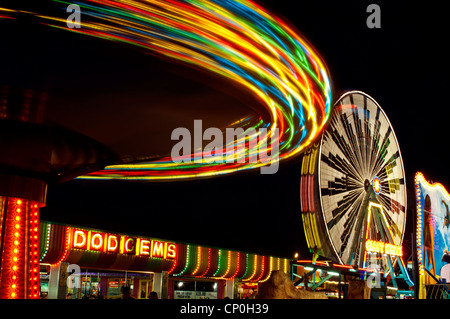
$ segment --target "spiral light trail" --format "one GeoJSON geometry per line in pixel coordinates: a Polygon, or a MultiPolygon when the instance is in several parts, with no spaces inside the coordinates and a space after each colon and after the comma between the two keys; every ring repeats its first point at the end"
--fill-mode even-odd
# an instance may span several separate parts
{"type": "MultiPolygon", "coordinates": [[[[245,0],[149,0],[145,1],[127,0],[91,0],[70,2],[55,0],[51,2],[61,9],[61,15],[57,16],[0,8],[0,18],[14,18],[17,12],[33,15],[41,24],[108,40],[126,43],[139,48],[145,52],[205,70],[235,83],[255,97],[269,114],[269,121],[262,117],[251,117],[229,125],[233,127],[254,128],[256,133],[249,138],[257,143],[246,142],[245,135],[237,139],[236,145],[243,143],[250,146],[244,148],[245,154],[237,154],[247,158],[258,153],[261,144],[267,143],[267,149],[272,150],[273,137],[278,136],[279,149],[278,158],[282,160],[298,155],[320,134],[330,115],[331,107],[331,86],[327,70],[321,58],[305,40],[281,19],[273,15],[254,2],[245,0]],[[66,7],[73,3],[80,7],[82,15],[80,28],[68,28],[66,7]],[[264,138],[258,137],[263,127],[268,131],[264,138]]],[[[253,163],[246,161],[242,163],[219,163],[208,161],[208,155],[204,154],[204,163],[175,163],[170,156],[144,162],[108,166],[102,170],[79,178],[87,179],[169,180],[174,179],[204,177],[257,168],[266,165],[260,161],[253,163]]],[[[201,154],[188,155],[188,159],[201,155],[202,150],[195,150],[201,154]]],[[[223,155],[231,145],[224,144],[223,155]]]]}

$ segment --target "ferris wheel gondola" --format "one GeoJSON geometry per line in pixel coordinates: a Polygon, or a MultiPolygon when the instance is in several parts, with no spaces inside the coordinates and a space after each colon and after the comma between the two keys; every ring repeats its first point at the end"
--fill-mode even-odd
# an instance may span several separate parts
{"type": "Polygon", "coordinates": [[[362,92],[352,91],[343,95],[335,104],[328,127],[324,131],[320,141],[309,149],[303,156],[301,183],[301,206],[304,230],[310,248],[317,248],[320,254],[343,264],[363,266],[365,258],[365,246],[368,239],[401,246],[406,223],[406,195],[404,167],[397,139],[387,116],[374,99],[362,92]]]}

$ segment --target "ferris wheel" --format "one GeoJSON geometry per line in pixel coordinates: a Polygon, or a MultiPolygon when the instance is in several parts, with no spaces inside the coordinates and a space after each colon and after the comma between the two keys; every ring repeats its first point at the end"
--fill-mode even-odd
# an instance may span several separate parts
{"type": "Polygon", "coordinates": [[[384,112],[374,99],[362,92],[354,91],[345,94],[336,102],[330,121],[319,142],[303,154],[301,181],[301,205],[303,224],[309,248],[316,248],[321,255],[344,264],[363,266],[365,258],[365,245],[368,240],[380,241],[394,245],[401,245],[406,223],[406,195],[404,167],[398,143],[390,122],[384,112]]]}

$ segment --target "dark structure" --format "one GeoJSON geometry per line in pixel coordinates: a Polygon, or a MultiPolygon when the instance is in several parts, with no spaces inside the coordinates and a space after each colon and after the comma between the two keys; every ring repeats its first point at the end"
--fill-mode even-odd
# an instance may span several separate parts
{"type": "Polygon", "coordinates": [[[101,144],[89,138],[63,128],[43,124],[43,112],[46,94],[30,90],[4,87],[0,91],[0,219],[1,223],[0,248],[1,271],[0,276],[0,298],[34,299],[39,297],[39,240],[38,236],[39,208],[45,206],[47,187],[50,183],[58,183],[69,180],[81,174],[100,169],[115,161],[115,155],[101,144]]]}

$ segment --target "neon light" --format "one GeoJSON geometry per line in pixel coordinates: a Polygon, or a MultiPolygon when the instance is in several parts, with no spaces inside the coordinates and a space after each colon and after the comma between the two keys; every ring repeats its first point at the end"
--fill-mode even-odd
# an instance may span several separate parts
{"type": "Polygon", "coordinates": [[[425,179],[424,175],[420,172],[416,174],[416,182],[419,183],[419,182],[425,185],[427,188],[435,190],[439,190],[446,198],[446,199],[450,201],[450,194],[446,189],[441,183],[435,183],[431,184],[425,179]]]}
{"type": "Polygon", "coordinates": [[[47,232],[45,238],[45,246],[43,251],[41,251],[41,256],[40,260],[42,261],[44,259],[48,252],[48,250],[50,246],[50,233],[52,229],[52,225],[50,224],[48,224],[47,227],[47,232]]]}
{"type": "Polygon", "coordinates": [[[72,247],[73,242],[72,244],[73,229],[70,227],[65,227],[65,234],[66,234],[64,243],[63,252],[61,256],[57,261],[52,264],[52,266],[55,266],[59,264],[64,261],[67,257],[69,253],[70,249],[70,247],[72,247]]]}
{"type": "Polygon", "coordinates": [[[264,256],[261,256],[261,269],[259,277],[255,279],[255,281],[259,281],[262,277],[264,273],[265,267],[265,260],[264,256]]]}
{"type": "Polygon", "coordinates": [[[176,252],[176,248],[177,248],[175,244],[171,243],[169,243],[167,247],[167,258],[170,259],[175,259],[177,257],[176,252]]]}
{"type": "Polygon", "coordinates": [[[419,290],[419,298],[426,298],[426,284],[430,283],[430,279],[428,275],[425,271],[426,267],[436,278],[440,278],[439,269],[444,265],[443,258],[436,253],[442,254],[443,249],[436,249],[436,247],[446,247],[448,241],[449,235],[442,230],[444,225],[448,225],[448,208],[450,200],[450,194],[441,183],[429,183],[421,172],[417,172],[415,178],[416,208],[417,214],[416,227],[417,256],[419,272],[419,283],[417,283],[419,290]],[[440,208],[442,213],[436,213],[440,208]],[[427,236],[428,240],[423,239],[427,236]]]}
{"type": "Polygon", "coordinates": [[[373,206],[379,209],[381,213],[382,218],[383,216],[384,224],[386,225],[389,232],[390,238],[393,239],[394,237],[390,225],[387,220],[385,213],[384,213],[382,205],[373,202],[369,202],[368,213],[367,225],[366,229],[366,233],[365,237],[367,241],[368,237],[368,235],[370,219],[373,206]]]}
{"type": "Polygon", "coordinates": [[[421,196],[422,196],[420,187],[420,183],[427,185],[429,187],[431,187],[424,177],[422,173],[417,173],[415,177],[416,196],[417,208],[417,220],[416,224],[417,224],[416,234],[418,263],[419,267],[419,274],[422,279],[425,274],[423,261],[422,248],[422,244],[421,246],[423,236],[422,225],[422,217],[423,209],[421,205],[421,196]]]}
{"type": "Polygon", "coordinates": [[[29,246],[28,251],[29,255],[28,260],[28,299],[39,299],[39,283],[40,279],[39,264],[39,241],[38,237],[39,231],[39,213],[38,205],[34,202],[30,202],[29,227],[29,241],[28,239],[29,246]]]}
{"type": "Polygon", "coordinates": [[[220,278],[227,278],[228,275],[230,271],[231,263],[231,251],[228,251],[227,256],[227,268],[224,275],[220,278]]]}
{"type": "Polygon", "coordinates": [[[86,247],[87,243],[86,234],[85,232],[80,230],[76,230],[74,233],[74,240],[73,247],[76,248],[82,248],[86,247]]]}
{"type": "Polygon", "coordinates": [[[273,268],[273,257],[269,257],[269,269],[268,273],[266,277],[259,282],[265,282],[270,278],[273,268]]]}
{"type": "Polygon", "coordinates": [[[195,275],[198,271],[201,265],[201,248],[199,245],[197,248],[197,265],[195,269],[192,273],[192,275],[195,275]]]}
{"type": "Polygon", "coordinates": [[[0,218],[2,225],[0,226],[2,243],[0,281],[0,298],[5,299],[38,299],[39,297],[39,236],[39,214],[38,205],[36,202],[23,199],[0,196],[0,218]]]}
{"type": "Polygon", "coordinates": [[[373,184],[373,189],[375,193],[375,194],[379,195],[381,191],[381,183],[379,178],[377,177],[379,176],[375,176],[373,179],[372,186],[373,184]]]}
{"type": "Polygon", "coordinates": [[[222,267],[222,263],[223,257],[222,258],[223,252],[222,250],[219,250],[218,255],[218,267],[216,271],[213,276],[218,276],[218,275],[220,272],[222,267]]]}
{"type": "Polygon", "coordinates": [[[135,245],[135,239],[131,237],[126,237],[126,239],[124,241],[124,249],[123,253],[126,254],[134,254],[136,246],[135,245]]]}
{"type": "Polygon", "coordinates": [[[231,277],[231,278],[235,278],[239,272],[240,270],[240,254],[241,253],[237,252],[236,261],[236,269],[234,273],[231,277]]]}
{"type": "Polygon", "coordinates": [[[206,269],[203,274],[198,277],[204,277],[208,272],[210,268],[211,264],[211,248],[208,248],[208,256],[207,265],[206,269]]]}
{"type": "Polygon", "coordinates": [[[22,204],[22,200],[10,198],[9,203],[8,211],[12,213],[11,220],[12,224],[8,225],[10,228],[9,235],[7,232],[4,236],[10,236],[13,232],[14,241],[12,246],[6,247],[9,253],[2,258],[9,258],[10,266],[10,271],[9,294],[11,299],[23,298],[23,290],[24,270],[23,268],[24,264],[23,260],[25,253],[25,249],[24,245],[25,241],[25,232],[21,230],[24,229],[25,214],[21,214],[25,208],[22,204]]]}
{"type": "Polygon", "coordinates": [[[178,264],[178,258],[174,259],[174,260],[173,264],[171,268],[168,272],[168,274],[172,274],[173,270],[174,271],[178,264]]]}
{"type": "MultiPolygon", "coordinates": [[[[140,241],[139,255],[143,256],[148,255],[150,255],[150,245],[151,241],[142,239],[140,241]]],[[[153,249],[153,256],[155,252],[153,249]]]]}
{"type": "Polygon", "coordinates": [[[91,246],[93,250],[102,250],[104,245],[103,237],[102,234],[98,233],[95,233],[91,238],[91,246]]]}
{"type": "MultiPolygon", "coordinates": [[[[153,241],[152,243],[153,247],[152,252],[152,257],[163,258],[165,254],[164,251],[164,243],[162,242],[157,241],[153,241]]],[[[167,250],[167,247],[166,248],[167,250]]]]}
{"type": "Polygon", "coordinates": [[[180,273],[176,274],[173,275],[175,276],[179,276],[184,274],[187,270],[190,265],[191,259],[191,254],[190,249],[191,251],[190,245],[187,245],[187,250],[186,263],[184,268],[180,273]]]}
{"type": "MultiPolygon", "coordinates": [[[[61,226],[65,228],[66,238],[64,245],[61,250],[61,257],[52,265],[56,265],[63,261],[68,259],[71,250],[84,251],[97,253],[101,252],[109,254],[127,254],[126,244],[128,241],[128,250],[133,252],[133,256],[152,258],[150,252],[154,250],[160,256],[162,247],[165,258],[172,263],[167,265],[168,273],[178,276],[186,276],[230,279],[235,278],[244,274],[241,278],[247,281],[256,281],[265,280],[269,277],[274,265],[275,261],[274,257],[259,256],[251,254],[228,250],[218,250],[219,254],[217,259],[213,259],[213,249],[196,245],[179,244],[171,243],[158,240],[151,240],[144,238],[129,237],[125,235],[110,234],[98,231],[81,229],[73,229],[66,226],[61,226]],[[90,246],[90,251],[86,248],[75,248],[74,245],[76,243],[80,246],[88,247],[87,243],[89,238],[90,233],[90,241],[95,244],[90,246]],[[182,251],[186,246],[186,257],[178,257],[178,248],[182,251]],[[245,274],[243,271],[243,260],[240,259],[245,256],[246,260],[245,274]],[[97,250],[100,246],[100,238],[103,238],[103,250],[97,250]],[[182,267],[181,272],[173,274],[177,266],[182,267]],[[211,271],[211,267],[214,268],[215,274],[206,276],[211,271]],[[78,238],[76,242],[74,241],[76,233],[78,238]],[[86,238],[86,243],[83,243],[83,238],[86,238]],[[264,258],[261,262],[257,258],[264,258]]],[[[278,267],[283,266],[285,271],[289,260],[277,258],[276,261],[278,267]]],[[[47,224],[43,223],[43,227],[50,229],[47,224]]],[[[155,259],[160,257],[153,256],[155,259]]],[[[47,241],[48,237],[43,240],[47,241]]]]}
{"type": "Polygon", "coordinates": [[[119,241],[117,236],[113,235],[109,235],[107,241],[107,252],[118,252],[119,245],[119,241]]]}
{"type": "Polygon", "coordinates": [[[73,231],[73,242],[69,243],[70,248],[89,251],[98,251],[110,253],[123,254],[142,256],[147,256],[152,258],[175,259],[177,246],[175,243],[171,243],[143,238],[137,238],[100,232],[78,229],[73,231]]]}
{"type": "Polygon", "coordinates": [[[257,270],[258,267],[257,266],[258,256],[256,255],[254,256],[253,269],[253,273],[251,275],[247,280],[251,280],[255,277],[257,270]]]}
{"type": "MultiPolygon", "coordinates": [[[[241,277],[239,278],[242,280],[248,280],[247,276],[249,276],[248,274],[250,270],[251,266],[250,268],[250,257],[253,256],[247,253],[246,256],[246,269],[244,275],[241,277]]],[[[255,255],[254,257],[256,257],[255,255]]]]}
{"type": "Polygon", "coordinates": [[[394,256],[403,256],[402,247],[402,246],[395,245],[378,241],[371,240],[367,240],[365,245],[366,251],[370,252],[374,252],[394,256]]]}

